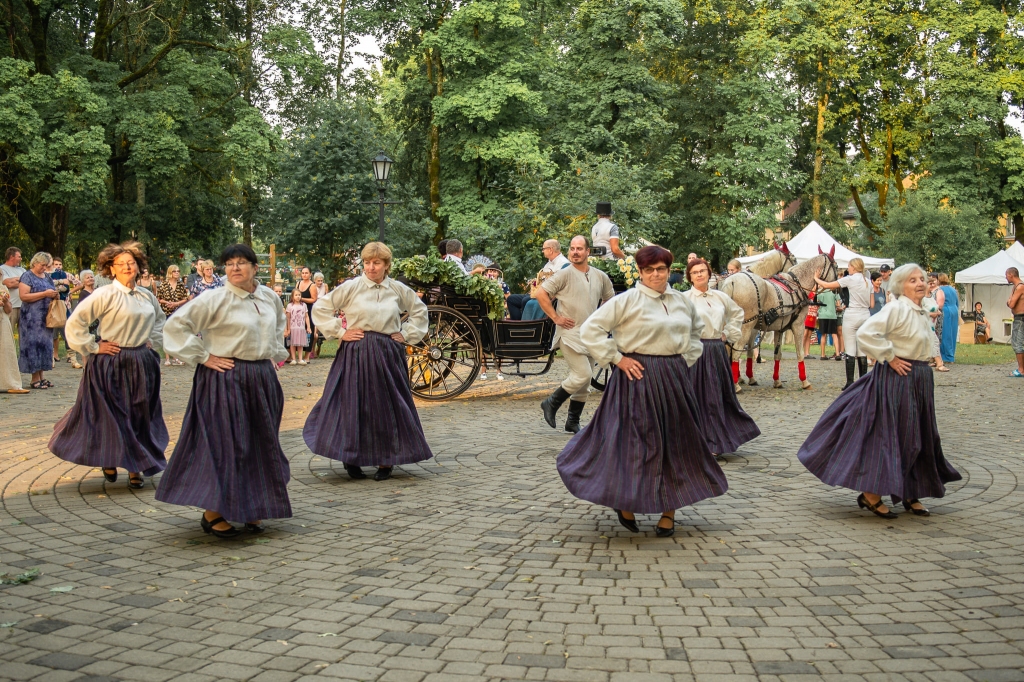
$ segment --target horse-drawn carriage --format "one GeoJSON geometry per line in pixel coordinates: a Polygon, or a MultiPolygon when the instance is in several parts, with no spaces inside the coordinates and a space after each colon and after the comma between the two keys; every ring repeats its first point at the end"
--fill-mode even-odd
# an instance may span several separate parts
{"type": "Polygon", "coordinates": [[[407,284],[421,292],[428,309],[429,324],[427,334],[419,344],[407,345],[409,379],[414,395],[425,400],[442,400],[455,397],[465,391],[477,377],[484,362],[501,362],[507,374],[521,377],[545,374],[552,367],[555,354],[551,347],[555,329],[551,319],[527,321],[491,319],[488,304],[481,298],[460,294],[450,285],[406,280],[407,284]]]}

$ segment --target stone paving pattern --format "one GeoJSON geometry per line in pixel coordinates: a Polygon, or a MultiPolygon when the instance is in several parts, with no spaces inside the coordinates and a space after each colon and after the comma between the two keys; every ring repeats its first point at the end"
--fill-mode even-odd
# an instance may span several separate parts
{"type": "MultiPolygon", "coordinates": [[[[105,482],[99,471],[67,464],[45,451],[52,425],[72,403],[80,374],[65,364],[49,375],[57,389],[0,397],[0,573],[18,574],[37,566],[42,573],[32,583],[0,586],[0,679],[53,681],[376,680],[383,682],[537,680],[600,682],[718,680],[895,680],[969,682],[1024,680],[1024,600],[1021,384],[1007,377],[1008,367],[957,366],[936,379],[940,429],[947,455],[964,476],[942,500],[928,501],[934,516],[886,521],[856,509],[854,492],[823,486],[798,464],[795,451],[841,384],[842,363],[807,363],[815,391],[801,391],[790,361],[786,389],[746,388],[740,398],[764,433],[723,464],[732,488],[727,495],[678,512],[676,537],[658,540],[652,531],[656,517],[640,517],[644,534],[630,534],[616,524],[612,511],[571,498],[557,475],[554,458],[568,438],[542,424],[538,404],[565,371],[561,362],[545,377],[480,382],[456,401],[419,404],[435,460],[399,469],[390,482],[349,481],[340,464],[312,455],[301,441],[301,424],[321,390],[330,360],[281,371],[287,401],[281,439],[291,463],[294,519],[269,521],[270,532],[243,542],[218,541],[200,532],[197,510],[156,503],[152,480],[142,492],[105,482]]],[[[165,368],[163,395],[172,439],[177,435],[192,378],[188,367],[165,368]]],[[[769,363],[756,369],[763,384],[770,384],[769,363]]]]}

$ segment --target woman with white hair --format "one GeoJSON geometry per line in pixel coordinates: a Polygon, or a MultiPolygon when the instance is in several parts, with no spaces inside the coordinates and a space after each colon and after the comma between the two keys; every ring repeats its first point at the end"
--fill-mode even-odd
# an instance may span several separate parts
{"type": "Polygon", "coordinates": [[[917,264],[906,264],[896,269],[890,279],[890,293],[897,297],[861,326],[856,338],[857,348],[877,361],[874,371],[854,383],[826,410],[798,452],[799,461],[824,483],[860,491],[858,505],[887,520],[898,516],[882,503],[882,495],[890,495],[894,504],[900,503],[916,515],[930,515],[919,498],[944,496],[945,483],[962,479],[959,473],[945,460],[936,423],[933,374],[928,364],[931,357],[933,335],[926,311],[920,306],[928,289],[926,275],[917,264]]]}
{"type": "Polygon", "coordinates": [[[46,327],[46,319],[51,301],[59,297],[54,285],[45,272],[52,262],[51,254],[39,252],[32,257],[28,271],[21,275],[19,282],[19,291],[22,304],[19,325],[19,368],[21,373],[32,374],[30,388],[37,389],[53,388],[53,384],[45,379],[44,372],[53,368],[53,336],[51,330],[46,327]]]}
{"type": "Polygon", "coordinates": [[[375,480],[382,481],[391,477],[393,466],[423,461],[433,456],[426,441],[409,385],[404,343],[417,344],[428,331],[428,311],[414,290],[388,277],[392,261],[391,250],[381,242],[370,242],[362,249],[363,275],[343,283],[313,305],[312,320],[326,337],[339,338],[341,343],[325,384],[321,398],[310,412],[303,429],[304,441],[313,453],[342,462],[351,479],[365,479],[361,466],[377,466],[375,480]],[[344,310],[347,327],[333,314],[337,310],[344,310]]]}
{"type": "Polygon", "coordinates": [[[865,264],[861,258],[852,258],[848,265],[848,275],[833,282],[826,282],[815,276],[816,285],[821,289],[836,290],[846,288],[849,293],[849,302],[843,314],[842,329],[842,338],[845,356],[847,382],[843,390],[849,388],[854,383],[854,371],[855,363],[861,378],[868,372],[867,357],[858,345],[858,331],[870,316],[870,310],[873,300],[873,288],[865,269],[865,264]]]}

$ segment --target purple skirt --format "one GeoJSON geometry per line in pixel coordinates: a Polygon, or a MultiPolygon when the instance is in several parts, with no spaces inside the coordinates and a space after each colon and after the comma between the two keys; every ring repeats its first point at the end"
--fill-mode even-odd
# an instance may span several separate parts
{"type": "Polygon", "coordinates": [[[601,505],[637,513],[657,513],[690,505],[699,501],[724,494],[728,488],[726,477],[702,437],[697,421],[698,409],[687,375],[686,362],[679,356],[659,356],[627,354],[645,367],[643,379],[631,382],[619,369],[613,369],[599,407],[587,426],[572,438],[557,458],[557,468],[566,487],[576,497],[601,505]]]}
{"type": "Polygon", "coordinates": [[[144,346],[130,348],[122,347],[117,355],[94,354],[87,357],[75,404],[56,424],[48,446],[51,452],[65,461],[93,467],[119,468],[151,475],[164,470],[166,463],[164,452],[169,442],[169,435],[162,415],[159,358],[156,352],[144,346]]]}
{"type": "Polygon", "coordinates": [[[286,486],[290,476],[289,463],[280,446],[279,431],[283,409],[283,392],[272,360],[248,361],[234,359],[234,369],[221,373],[201,365],[197,367],[179,438],[166,471],[159,481],[156,496],[159,501],[217,511],[226,519],[239,522],[291,517],[292,512],[286,486]]]}
{"type": "Polygon", "coordinates": [[[310,412],[303,430],[304,441],[313,453],[351,465],[386,467],[423,461],[433,457],[424,435],[409,384],[404,346],[383,333],[367,332],[361,341],[343,342],[329,372],[321,398],[310,412]]]}
{"type": "Polygon", "coordinates": [[[705,349],[698,361],[687,370],[694,394],[700,409],[698,420],[701,431],[710,450],[716,454],[733,453],[743,444],[759,436],[760,431],[753,419],[743,410],[736,396],[729,358],[724,342],[718,339],[701,339],[705,349]]]}
{"type": "Polygon", "coordinates": [[[944,459],[935,417],[933,373],[926,362],[913,361],[910,375],[901,377],[885,363],[877,363],[874,369],[843,392],[824,413],[798,452],[798,458],[810,472],[827,484],[880,495],[894,495],[902,499],[939,498],[944,497],[944,483],[961,480],[960,474],[944,459]]]}

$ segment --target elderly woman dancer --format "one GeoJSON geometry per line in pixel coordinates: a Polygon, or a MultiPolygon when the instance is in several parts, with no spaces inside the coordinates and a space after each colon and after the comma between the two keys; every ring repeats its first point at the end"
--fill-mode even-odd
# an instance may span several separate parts
{"type": "Polygon", "coordinates": [[[137,284],[140,271],[148,263],[138,241],[106,246],[96,259],[101,275],[114,279],[112,284],[96,290],[78,304],[66,323],[65,331],[68,347],[86,357],[84,373],[74,407],[56,424],[48,448],[59,458],[77,464],[101,468],[107,482],[116,482],[119,467],[129,471],[128,486],[134,489],[144,488],[144,475],[152,475],[163,470],[166,464],[164,453],[170,439],[161,413],[159,356],[153,347],[161,347],[165,316],[155,295],[137,284]],[[89,328],[97,322],[102,339],[98,341],[89,328]]]}
{"type": "Polygon", "coordinates": [[[383,481],[391,476],[393,466],[423,461],[433,456],[426,441],[409,386],[403,343],[416,344],[428,330],[427,308],[412,289],[388,277],[393,255],[384,243],[370,242],[362,249],[363,275],[345,282],[314,304],[312,316],[317,328],[327,337],[340,338],[341,345],[330,370],[321,398],[311,411],[304,426],[303,437],[311,451],[321,456],[341,461],[351,479],[364,479],[361,466],[377,466],[374,480],[383,481]],[[347,322],[347,331],[334,313],[343,309],[347,322]],[[403,314],[409,315],[403,324],[401,319],[403,314]]]}
{"type": "Polygon", "coordinates": [[[274,364],[288,356],[281,343],[286,324],[280,297],[255,279],[258,260],[251,247],[239,243],[226,248],[220,258],[226,273],[226,285],[207,291],[176,311],[165,327],[166,352],[197,368],[176,448],[155,497],[162,502],[204,508],[201,529],[220,538],[235,538],[242,532],[225,519],[245,522],[246,531],[263,533],[262,519],[291,517],[291,508],[286,487],[291,472],[278,438],[284,399],[274,364]]]}
{"type": "Polygon", "coordinates": [[[843,348],[846,354],[845,358],[847,382],[843,389],[845,390],[853,384],[855,363],[861,378],[868,372],[867,357],[858,344],[858,330],[868,320],[873,299],[873,289],[870,280],[866,274],[863,260],[855,257],[849,261],[848,268],[849,274],[833,282],[826,282],[815,276],[815,282],[821,289],[836,290],[846,288],[849,292],[850,301],[843,315],[843,322],[839,325],[842,329],[843,348]]]}
{"type": "Polygon", "coordinates": [[[700,339],[704,325],[689,298],[667,286],[672,253],[658,246],[646,246],[635,254],[642,281],[634,288],[613,298],[590,316],[581,328],[581,339],[592,357],[603,365],[615,365],[600,404],[590,424],[572,438],[557,459],[557,468],[569,492],[582,499],[615,509],[620,524],[632,532],[639,532],[634,513],[662,513],[655,532],[660,538],[674,535],[674,509],[726,493],[728,486],[725,475],[708,448],[698,425],[699,407],[687,376],[687,365],[697,362],[704,349],[700,339]]]}
{"type": "Polygon", "coordinates": [[[744,315],[743,310],[726,293],[709,288],[710,268],[705,260],[699,258],[687,264],[686,275],[693,287],[683,294],[692,302],[703,324],[700,338],[704,348],[699,360],[688,367],[688,375],[700,409],[698,422],[708,447],[716,455],[735,452],[742,444],[756,438],[760,432],[754,420],[743,411],[736,396],[729,357],[725,344],[736,345],[740,340],[744,315]]]}
{"type": "Polygon", "coordinates": [[[894,505],[902,500],[903,506],[917,515],[930,515],[919,500],[923,497],[943,497],[945,483],[962,479],[960,474],[944,459],[935,417],[933,374],[928,365],[932,350],[932,334],[926,313],[920,305],[928,289],[925,274],[917,264],[907,264],[895,269],[890,280],[890,293],[898,297],[860,327],[856,346],[876,360],[875,370],[858,380],[826,410],[798,452],[798,459],[824,483],[860,491],[858,506],[888,520],[897,516],[882,503],[882,495],[891,495],[894,505]]]}

